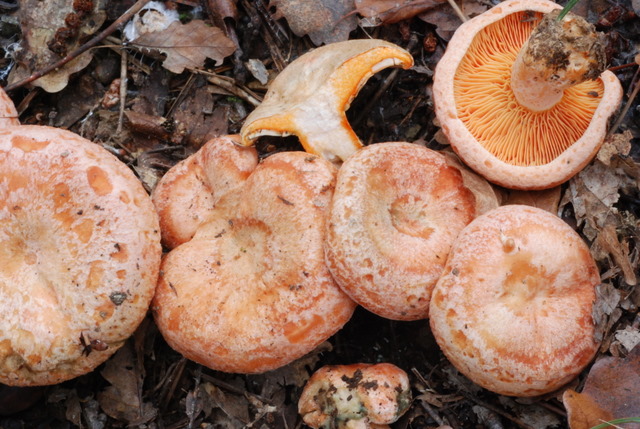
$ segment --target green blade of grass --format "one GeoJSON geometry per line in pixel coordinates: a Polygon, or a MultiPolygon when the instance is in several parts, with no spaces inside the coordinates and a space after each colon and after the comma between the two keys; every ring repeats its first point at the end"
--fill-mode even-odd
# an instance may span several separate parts
{"type": "Polygon", "coordinates": [[[593,427],[590,429],[607,429],[615,426],[616,425],[624,423],[640,423],[640,417],[632,417],[630,418],[625,418],[617,419],[606,422],[603,423],[593,427]]]}
{"type": "Polygon", "coordinates": [[[578,0],[569,0],[557,18],[557,22],[558,21],[562,20],[571,9],[577,4],[578,0]]]}

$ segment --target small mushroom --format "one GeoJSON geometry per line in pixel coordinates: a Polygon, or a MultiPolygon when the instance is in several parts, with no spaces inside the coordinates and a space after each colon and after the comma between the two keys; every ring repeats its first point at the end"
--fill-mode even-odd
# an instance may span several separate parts
{"type": "Polygon", "coordinates": [[[461,25],[454,35],[436,69],[433,88],[436,115],[452,147],[465,163],[492,182],[513,189],[546,189],[563,183],[583,168],[594,156],[603,142],[607,129],[607,121],[619,106],[622,95],[621,85],[613,73],[604,70],[604,55],[601,40],[591,25],[571,13],[561,21],[557,21],[559,5],[548,0],[508,0],[461,25]]]}
{"type": "Polygon", "coordinates": [[[364,147],[347,159],[339,171],[327,227],[326,258],[331,272],[338,283],[354,300],[365,308],[383,317],[399,320],[415,320],[427,317],[431,292],[444,267],[448,253],[457,235],[476,216],[476,201],[473,194],[465,185],[460,170],[449,165],[444,155],[421,146],[409,143],[395,142],[375,144],[364,147]]]}
{"type": "Polygon", "coordinates": [[[363,145],[348,123],[345,113],[360,89],[372,75],[388,67],[401,67],[407,69],[414,64],[410,54],[396,45],[377,39],[362,39],[329,44],[304,54],[286,67],[271,84],[263,102],[248,116],[241,130],[242,143],[249,146],[259,137],[268,135],[283,136],[296,135],[307,152],[321,156],[337,164],[345,159],[363,145]]]}
{"type": "Polygon", "coordinates": [[[389,363],[371,364],[359,363],[348,365],[324,366],[314,373],[305,386],[298,403],[298,409],[305,423],[313,428],[362,429],[387,428],[407,411],[411,403],[411,392],[408,376],[403,370],[389,363]]]}
{"type": "MultiPolygon", "coordinates": [[[[340,329],[351,317],[356,305],[335,283],[324,261],[323,243],[327,211],[335,183],[335,167],[326,160],[301,152],[281,152],[266,158],[247,175],[247,159],[256,159],[255,149],[238,146],[236,137],[212,139],[199,151],[178,168],[184,177],[177,181],[171,170],[161,181],[156,195],[178,196],[177,204],[187,203],[182,187],[199,182],[200,191],[213,190],[208,211],[203,210],[192,238],[173,249],[163,259],[160,278],[152,307],[157,325],[170,346],[188,358],[216,370],[241,373],[256,373],[278,368],[308,353],[340,329]],[[205,175],[198,169],[190,170],[183,165],[204,165],[205,175]],[[187,176],[200,174],[197,179],[187,176]],[[233,151],[243,152],[234,156],[233,151]]],[[[184,219],[173,216],[160,222],[170,229],[184,219]]],[[[188,211],[184,209],[185,221],[194,222],[188,211]]]]}
{"type": "Polygon", "coordinates": [[[477,384],[500,394],[518,396],[534,396],[555,390],[572,380],[593,358],[598,348],[592,311],[596,296],[595,287],[600,281],[597,267],[586,245],[578,234],[558,217],[542,209],[518,205],[506,205],[490,211],[471,222],[459,235],[451,251],[443,274],[435,286],[430,305],[430,324],[437,343],[451,363],[461,372],[477,384]]]}
{"type": "Polygon", "coordinates": [[[158,219],[150,198],[130,169],[101,147],[68,131],[42,126],[11,126],[0,130],[0,262],[0,380],[4,384],[20,386],[55,384],[90,371],[110,357],[133,333],[146,314],[155,289],[159,268],[161,252],[158,219]]]}

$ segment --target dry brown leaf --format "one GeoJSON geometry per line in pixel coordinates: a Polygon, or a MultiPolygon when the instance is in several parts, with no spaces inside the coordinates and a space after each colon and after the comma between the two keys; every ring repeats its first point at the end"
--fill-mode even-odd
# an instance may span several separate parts
{"type": "MultiPolygon", "coordinates": [[[[51,51],[48,45],[53,39],[59,29],[65,28],[65,17],[73,12],[72,7],[73,2],[66,0],[26,0],[20,2],[19,17],[23,34],[19,49],[16,54],[16,67],[11,73],[8,83],[15,83],[26,78],[35,72],[59,60],[64,56],[51,51]]],[[[61,67],[34,81],[33,85],[40,87],[46,91],[52,93],[58,92],[67,86],[70,75],[84,69],[92,60],[92,50],[83,54],[61,67]]],[[[95,0],[93,12],[82,20],[76,37],[60,38],[67,54],[79,46],[79,40],[85,39],[96,32],[105,20],[106,16],[98,1],[95,0]]]]}
{"type": "Polygon", "coordinates": [[[611,224],[607,224],[598,234],[594,243],[592,250],[595,258],[599,260],[604,259],[602,256],[610,255],[615,265],[621,269],[624,277],[624,281],[629,285],[637,285],[637,277],[629,256],[629,246],[628,242],[619,240],[615,225],[611,224]]]}
{"type": "Polygon", "coordinates": [[[589,240],[594,240],[598,233],[606,224],[617,223],[615,217],[619,214],[613,206],[618,202],[620,196],[619,191],[620,187],[624,185],[626,178],[618,174],[616,170],[608,167],[600,162],[596,161],[570,180],[568,191],[564,195],[563,203],[572,202],[575,216],[579,226],[584,224],[583,232],[589,240]]]}
{"type": "Polygon", "coordinates": [[[236,0],[208,0],[207,3],[212,14],[218,19],[225,20],[223,19],[230,18],[237,21],[239,16],[237,7],[236,0]]]}
{"type": "Polygon", "coordinates": [[[447,151],[440,152],[445,156],[447,164],[458,169],[462,176],[464,185],[473,193],[476,201],[476,215],[480,215],[501,205],[500,199],[492,185],[485,179],[464,165],[454,153],[447,151]]]}
{"type": "Polygon", "coordinates": [[[608,283],[602,283],[596,286],[596,300],[593,307],[592,316],[596,325],[596,331],[594,335],[596,342],[602,342],[606,334],[610,331],[614,323],[619,319],[622,314],[622,310],[618,306],[621,299],[620,291],[608,283]]]}
{"type": "MultiPolygon", "coordinates": [[[[563,401],[568,413],[569,424],[571,429],[588,429],[609,420],[621,418],[640,416],[640,347],[635,347],[626,358],[607,357],[599,360],[592,367],[587,377],[583,391],[579,393],[569,390],[563,395],[563,401]]],[[[640,428],[640,424],[636,423],[622,424],[618,427],[627,428],[640,428]]]]}
{"type": "Polygon", "coordinates": [[[409,19],[447,1],[445,0],[355,0],[356,11],[364,17],[373,19],[381,24],[390,24],[398,22],[402,20],[409,19]]]}
{"type": "Polygon", "coordinates": [[[354,0],[319,0],[315,1],[301,0],[272,0],[268,6],[276,8],[275,19],[285,18],[294,34],[301,37],[308,34],[313,43],[317,46],[330,43],[347,40],[350,32],[357,28],[357,17],[352,13],[355,9],[354,0]]]}
{"type": "MultiPolygon", "coordinates": [[[[420,19],[435,26],[438,35],[445,40],[449,40],[455,31],[462,22],[447,2],[443,4],[419,15],[420,19]]],[[[483,2],[476,0],[463,0],[457,2],[463,13],[468,17],[472,17],[482,13],[488,9],[487,2],[483,2]]]]}
{"type": "Polygon", "coordinates": [[[210,58],[219,63],[234,52],[236,48],[235,44],[218,27],[210,27],[202,20],[195,20],[185,24],[174,22],[165,30],[157,32],[146,33],[136,39],[131,43],[145,49],[155,49],[167,55],[163,63],[163,67],[177,74],[182,73],[185,68],[195,68],[202,67],[206,58],[210,58]]]}
{"type": "Polygon", "coordinates": [[[601,423],[607,421],[612,420],[612,414],[604,410],[588,395],[579,393],[569,388],[563,395],[563,402],[568,413],[569,424],[571,429],[588,429],[601,423]]]}
{"type": "Polygon", "coordinates": [[[511,204],[521,204],[536,207],[547,211],[555,215],[558,215],[558,209],[561,198],[561,187],[558,186],[553,188],[539,191],[531,191],[505,190],[502,202],[502,205],[511,204]]]}
{"type": "Polygon", "coordinates": [[[112,418],[126,422],[133,426],[145,423],[153,419],[158,412],[151,403],[143,402],[141,398],[142,392],[142,376],[138,368],[139,366],[134,359],[134,355],[131,344],[127,343],[107,362],[101,374],[111,385],[98,394],[97,398],[103,411],[112,418]]]}

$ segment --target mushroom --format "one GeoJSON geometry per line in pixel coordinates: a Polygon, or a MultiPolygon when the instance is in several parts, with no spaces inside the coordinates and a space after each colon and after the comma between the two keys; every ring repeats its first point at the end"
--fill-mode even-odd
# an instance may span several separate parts
{"type": "Polygon", "coordinates": [[[435,71],[433,94],[437,117],[454,150],[465,163],[489,180],[504,187],[529,190],[550,188],[566,181],[590,162],[604,140],[608,120],[620,104],[622,93],[621,85],[615,75],[608,71],[600,72],[604,66],[604,58],[600,39],[589,24],[572,13],[557,21],[559,5],[548,0],[507,0],[461,25],[454,35],[435,71]]]}
{"type": "Polygon", "coordinates": [[[113,354],[133,333],[146,314],[155,289],[159,268],[161,252],[158,218],[148,195],[131,170],[101,147],[68,131],[42,126],[11,126],[0,129],[0,271],[0,369],[0,383],[22,386],[55,384],[89,372],[113,354]]]}
{"type": "Polygon", "coordinates": [[[326,45],[304,54],[286,67],[270,85],[264,100],[247,118],[241,130],[243,145],[251,145],[259,137],[267,135],[283,136],[296,135],[306,151],[323,157],[337,164],[345,159],[363,145],[348,123],[345,113],[360,89],[373,74],[388,67],[401,67],[407,69],[414,64],[410,54],[396,45],[377,39],[365,39],[340,42],[326,45]]]}
{"type": "Polygon", "coordinates": [[[161,184],[152,191],[153,202],[159,215],[163,244],[171,249],[190,240],[200,224],[204,222],[220,198],[225,195],[234,193],[254,170],[258,162],[257,152],[252,148],[242,148],[233,137],[221,136],[219,144],[204,145],[197,156],[192,156],[174,166],[163,176],[161,184]],[[224,175],[218,172],[224,170],[224,175]]]}
{"type": "MultiPolygon", "coordinates": [[[[216,370],[240,373],[256,373],[278,368],[308,353],[340,329],[351,317],[356,305],[335,283],[324,261],[323,245],[326,215],[335,183],[335,167],[326,160],[301,152],[282,152],[266,158],[249,173],[237,165],[234,160],[256,157],[254,148],[239,147],[237,136],[211,140],[199,151],[183,164],[205,166],[205,171],[197,179],[186,177],[200,172],[178,165],[182,178],[177,181],[171,171],[159,182],[157,195],[177,195],[179,205],[186,201],[182,187],[201,181],[200,190],[212,189],[214,194],[208,213],[203,212],[192,238],[173,249],[163,259],[160,278],[152,307],[157,325],[170,346],[188,358],[216,370]],[[210,154],[227,154],[223,156],[207,156],[210,154]]],[[[184,219],[174,216],[160,221],[165,227],[172,228],[172,223],[181,223],[184,219]]]]}
{"type": "Polygon", "coordinates": [[[377,428],[387,428],[407,411],[411,403],[411,393],[408,376],[405,371],[390,363],[368,364],[359,363],[348,365],[324,366],[314,373],[305,385],[297,406],[304,422],[312,428],[362,429],[377,428]]]}
{"type": "Polygon", "coordinates": [[[326,258],[330,271],[343,290],[360,305],[382,317],[399,320],[415,320],[428,317],[429,302],[432,290],[444,267],[448,253],[457,235],[476,216],[476,201],[473,194],[465,185],[459,169],[450,166],[442,154],[415,144],[394,142],[375,144],[364,147],[347,159],[339,171],[328,223],[326,245],[326,258]]]}
{"type": "Polygon", "coordinates": [[[593,358],[598,348],[592,311],[596,296],[595,287],[600,281],[597,267],[586,245],[578,234],[558,217],[542,209],[519,205],[506,205],[490,211],[472,221],[459,235],[450,253],[443,274],[435,286],[430,305],[430,324],[437,343],[451,363],[461,372],[477,384],[500,394],[518,396],[534,396],[555,390],[573,379],[593,358]]]}

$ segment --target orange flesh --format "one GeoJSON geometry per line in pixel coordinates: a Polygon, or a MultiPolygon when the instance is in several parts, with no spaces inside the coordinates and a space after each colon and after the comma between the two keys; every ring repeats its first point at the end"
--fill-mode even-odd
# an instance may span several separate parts
{"type": "Polygon", "coordinates": [[[541,112],[533,112],[519,105],[511,90],[511,67],[520,49],[526,41],[542,14],[537,14],[534,20],[529,13],[521,12],[512,14],[488,26],[476,35],[456,72],[454,88],[458,116],[481,145],[499,159],[512,165],[525,166],[541,165],[551,162],[581,137],[589,125],[592,116],[602,98],[604,86],[601,80],[585,82],[567,89],[561,101],[549,110],[541,112]]]}

